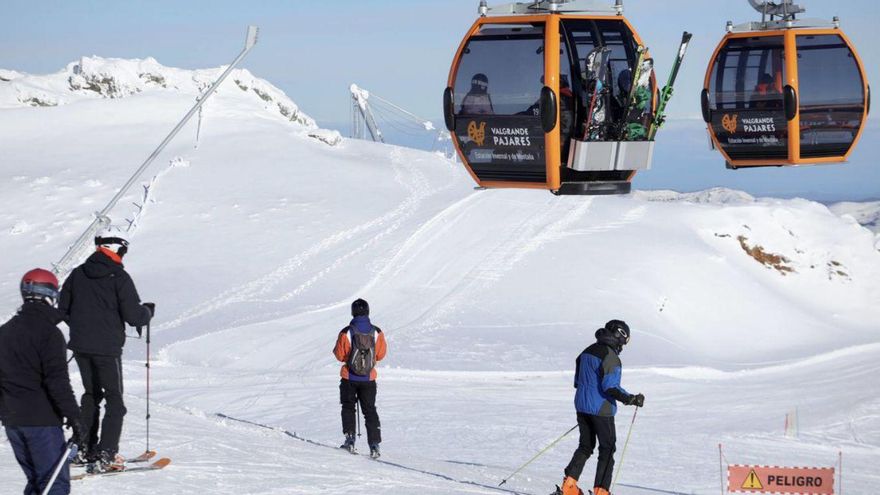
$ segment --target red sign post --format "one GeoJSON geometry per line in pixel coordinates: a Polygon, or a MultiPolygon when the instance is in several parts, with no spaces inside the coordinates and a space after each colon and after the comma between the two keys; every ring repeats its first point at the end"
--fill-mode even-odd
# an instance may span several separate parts
{"type": "Polygon", "coordinates": [[[728,492],[777,494],[794,495],[834,495],[834,468],[797,468],[768,466],[728,465],[728,492]]]}

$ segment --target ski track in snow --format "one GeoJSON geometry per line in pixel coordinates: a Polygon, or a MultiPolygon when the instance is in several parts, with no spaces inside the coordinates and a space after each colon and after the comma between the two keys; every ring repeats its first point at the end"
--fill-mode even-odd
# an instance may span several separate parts
{"type": "MultiPolygon", "coordinates": [[[[289,260],[273,271],[239,287],[231,289],[163,324],[156,329],[160,331],[176,328],[193,319],[216,311],[223,307],[239,303],[263,301],[268,302],[278,302],[287,301],[296,297],[320,280],[355,256],[369,249],[401,228],[405,222],[417,212],[424,198],[432,193],[426,178],[416,165],[407,164],[401,159],[399,148],[393,148],[391,157],[395,180],[409,192],[402,202],[394,209],[372,220],[328,237],[289,260]],[[308,262],[339,246],[361,238],[357,243],[358,247],[337,256],[334,262],[322,268],[292,290],[286,292],[276,299],[264,298],[265,295],[272,292],[306,267],[308,262]]],[[[331,307],[339,304],[334,302],[326,305],[331,307]]],[[[233,327],[244,322],[234,322],[233,327]]]]}

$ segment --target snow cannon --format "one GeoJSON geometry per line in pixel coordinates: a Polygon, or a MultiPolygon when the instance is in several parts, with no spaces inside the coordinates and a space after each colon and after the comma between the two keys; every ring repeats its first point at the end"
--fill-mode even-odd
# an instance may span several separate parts
{"type": "Polygon", "coordinates": [[[737,25],[728,21],[725,35],[716,49],[708,66],[701,96],[702,112],[712,144],[724,157],[727,168],[800,165],[844,162],[855,147],[863,130],[870,108],[870,92],[863,64],[851,42],[842,31],[837,16],[831,21],[797,18],[805,9],[789,0],[777,2],[749,0],[750,4],[761,13],[761,20],[737,25]]]}
{"type": "Polygon", "coordinates": [[[623,14],[623,1],[609,2],[549,0],[507,4],[491,7],[481,0],[478,17],[464,37],[454,57],[443,97],[444,120],[461,160],[476,183],[483,188],[522,188],[547,189],[556,194],[628,194],[636,171],[650,169],[654,143],[650,128],[658,96],[653,70],[639,70],[651,59],[636,31],[623,14]]]}

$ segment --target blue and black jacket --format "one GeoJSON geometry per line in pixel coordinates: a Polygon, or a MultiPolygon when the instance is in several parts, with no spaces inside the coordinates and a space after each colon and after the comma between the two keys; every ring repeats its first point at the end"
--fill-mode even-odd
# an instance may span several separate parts
{"type": "Polygon", "coordinates": [[[577,358],[574,385],[576,389],[575,400],[575,406],[578,413],[609,417],[613,417],[617,410],[617,401],[628,402],[631,396],[621,385],[622,365],[614,343],[607,338],[600,330],[597,334],[597,342],[586,348],[577,358]]]}

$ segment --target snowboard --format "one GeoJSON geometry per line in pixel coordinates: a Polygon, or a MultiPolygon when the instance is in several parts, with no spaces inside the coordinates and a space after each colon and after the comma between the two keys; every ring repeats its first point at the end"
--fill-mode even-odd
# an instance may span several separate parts
{"type": "Polygon", "coordinates": [[[588,88],[592,88],[587,105],[588,109],[583,140],[588,141],[593,141],[605,139],[607,132],[608,116],[607,107],[609,91],[608,76],[608,65],[611,49],[607,47],[595,47],[588,55],[586,61],[587,70],[586,79],[588,88]]]}

